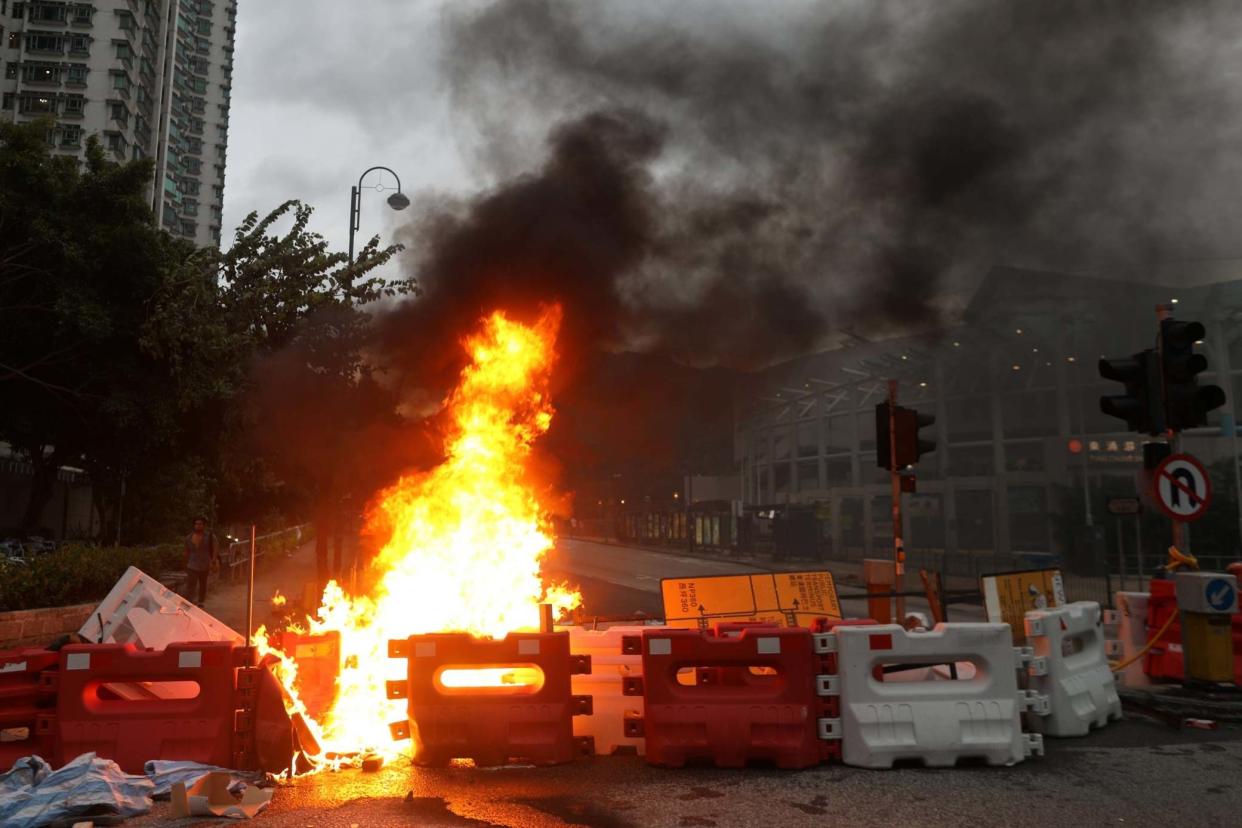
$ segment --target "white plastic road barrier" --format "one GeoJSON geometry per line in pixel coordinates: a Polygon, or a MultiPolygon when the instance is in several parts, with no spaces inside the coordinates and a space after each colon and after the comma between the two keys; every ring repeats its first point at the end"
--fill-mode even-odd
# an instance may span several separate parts
{"type": "Polygon", "coordinates": [[[239,644],[244,643],[244,637],[142,571],[131,565],[79,630],[79,636],[92,643],[132,643],[140,647],[161,650],[173,643],[193,641],[232,641],[239,644]]]}
{"type": "Polygon", "coordinates": [[[1042,735],[1022,733],[1021,713],[1042,703],[1038,695],[1017,688],[1017,659],[1008,625],[992,623],[947,623],[926,632],[908,632],[898,625],[836,627],[843,751],[842,760],[849,765],[872,768],[891,768],[895,761],[920,760],[928,767],[949,767],[964,759],[981,759],[991,765],[1012,765],[1043,751],[1042,735]],[[877,679],[878,668],[893,664],[916,665],[945,664],[969,661],[976,667],[970,679],[889,682],[877,679]]]}
{"type": "Polygon", "coordinates": [[[1028,611],[1025,615],[1026,636],[1036,658],[1044,660],[1046,667],[1041,671],[1029,671],[1029,688],[1048,697],[1048,714],[1029,717],[1032,729],[1045,735],[1059,737],[1086,735],[1093,727],[1102,727],[1122,717],[1122,708],[1105,650],[1103,623],[1100,605],[1095,602],[1076,602],[1054,609],[1028,611]]]}
{"type": "MultiPolygon", "coordinates": [[[[1119,592],[1115,594],[1116,610],[1104,612],[1105,625],[1115,625],[1115,635],[1106,636],[1105,653],[1109,659],[1117,663],[1128,661],[1146,645],[1148,638],[1146,623],[1150,593],[1146,592],[1119,592]]],[[[1151,686],[1151,681],[1144,671],[1144,658],[1138,658],[1114,674],[1119,685],[1130,688],[1151,686]]]]}
{"type": "Polygon", "coordinates": [[[592,672],[588,675],[571,676],[572,694],[592,696],[593,715],[573,717],[574,737],[593,737],[596,755],[609,755],[621,748],[632,748],[640,755],[645,755],[645,738],[625,736],[625,715],[628,710],[642,714],[643,700],[642,696],[623,696],[622,689],[624,678],[642,676],[642,654],[623,655],[621,640],[624,635],[640,635],[646,627],[629,625],[595,630],[569,626],[571,654],[591,656],[592,672]]]}

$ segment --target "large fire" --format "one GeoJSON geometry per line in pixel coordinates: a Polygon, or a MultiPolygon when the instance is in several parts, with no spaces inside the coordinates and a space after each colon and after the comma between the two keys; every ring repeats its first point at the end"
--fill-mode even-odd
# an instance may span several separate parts
{"type": "MultiPolygon", "coordinates": [[[[498,310],[483,320],[480,330],[463,341],[470,361],[446,402],[445,461],[431,471],[405,476],[379,496],[368,519],[387,540],[375,562],[381,574],[371,596],[348,596],[336,582],[328,585],[316,617],[306,619],[305,629],[313,634],[337,630],[341,638],[341,668],[335,702],[321,720],[308,723],[326,753],[393,752],[388,723],[406,718],[405,702],[386,698],[385,680],[402,678],[406,662],[392,662],[387,658],[388,641],[427,631],[462,631],[499,637],[511,631],[539,629],[539,603],[550,603],[557,612],[578,604],[579,594],[563,586],[544,584],[540,562],[553,543],[547,514],[527,473],[534,441],[548,429],[553,413],[549,397],[549,384],[561,314],[559,306],[550,306],[531,325],[518,322],[498,310]]],[[[278,672],[287,689],[294,689],[297,665],[272,645],[262,628],[256,639],[261,652],[275,654],[282,660],[278,672]]],[[[481,675],[474,682],[501,682],[501,676],[481,675]]],[[[294,693],[293,711],[306,712],[294,693]]]]}

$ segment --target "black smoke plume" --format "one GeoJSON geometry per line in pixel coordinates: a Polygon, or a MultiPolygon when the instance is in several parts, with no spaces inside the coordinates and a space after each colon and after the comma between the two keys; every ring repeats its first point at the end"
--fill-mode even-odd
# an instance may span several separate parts
{"type": "Polygon", "coordinates": [[[500,183],[470,201],[428,203],[407,234],[407,264],[427,293],[392,313],[383,329],[391,352],[416,355],[410,370],[445,367],[446,352],[433,345],[493,306],[560,299],[576,339],[667,354],[693,364],[759,365],[822,345],[835,330],[867,335],[928,325],[994,263],[1144,276],[1159,259],[1225,254],[1238,220],[1238,90],[1240,11],[1226,2],[898,1],[605,3],[561,0],[513,0],[448,7],[445,67],[467,143],[481,172],[500,183]]]}

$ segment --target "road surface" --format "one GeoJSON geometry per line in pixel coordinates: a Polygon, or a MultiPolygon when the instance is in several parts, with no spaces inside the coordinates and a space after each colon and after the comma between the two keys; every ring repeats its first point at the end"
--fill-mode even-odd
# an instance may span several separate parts
{"type": "MultiPolygon", "coordinates": [[[[657,617],[662,614],[660,583],[662,578],[740,574],[766,571],[832,569],[832,562],[797,561],[789,562],[751,562],[707,557],[672,551],[662,552],[610,543],[562,537],[548,559],[547,569],[554,577],[578,583],[583,594],[583,608],[587,614],[618,615],[641,611],[657,617]]],[[[959,621],[983,620],[982,608],[973,605],[953,604],[950,608],[950,620],[959,621]]],[[[866,616],[866,606],[863,599],[841,599],[844,615],[866,616]]],[[[927,602],[920,598],[911,598],[906,605],[910,611],[927,612],[927,602]]],[[[838,591],[847,594],[861,592],[860,587],[843,585],[838,577],[838,591]]],[[[908,577],[908,589],[914,589],[918,577],[908,577]]]]}

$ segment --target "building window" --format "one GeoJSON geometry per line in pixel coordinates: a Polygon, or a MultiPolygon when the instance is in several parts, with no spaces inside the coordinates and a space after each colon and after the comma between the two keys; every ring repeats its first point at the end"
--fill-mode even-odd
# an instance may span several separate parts
{"type": "Polygon", "coordinates": [[[60,80],[60,66],[55,64],[28,63],[23,65],[23,80],[29,83],[58,84],[60,80]]]}
{"type": "Polygon", "coordinates": [[[1013,487],[1008,490],[1009,521],[1010,529],[1010,546],[1015,551],[1047,551],[1049,547],[1049,523],[1046,504],[1046,493],[1043,487],[1013,487]]]}
{"type": "Polygon", "coordinates": [[[130,45],[126,42],[114,42],[115,52],[115,57],[120,60],[130,60],[133,54],[130,45]]]}
{"type": "Polygon", "coordinates": [[[63,5],[58,4],[54,5],[43,4],[41,3],[31,6],[29,19],[33,22],[52,23],[65,23],[67,18],[67,8],[63,5]]]}
{"type": "Polygon", "coordinates": [[[84,112],[86,98],[80,95],[70,95],[65,100],[65,116],[81,116],[84,112]]]}
{"type": "Polygon", "coordinates": [[[61,36],[36,32],[26,34],[26,47],[28,51],[63,54],[64,49],[64,40],[61,36]]]}
{"type": "Polygon", "coordinates": [[[61,131],[61,143],[62,147],[75,147],[80,146],[81,140],[82,130],[80,126],[73,124],[67,124],[62,126],[61,131]]]}
{"type": "Polygon", "coordinates": [[[14,31],[9,33],[8,40],[8,48],[12,49],[16,49],[20,48],[20,32],[14,31]]]}
{"type": "Polygon", "coordinates": [[[819,464],[817,460],[797,462],[797,484],[799,492],[806,492],[820,489],[819,470],[819,464]]]}
{"type": "Polygon", "coordinates": [[[0,99],[0,109],[7,110],[13,110],[16,96],[15,93],[4,93],[2,99],[0,99]]]}
{"type": "Polygon", "coordinates": [[[91,25],[94,11],[93,6],[86,4],[77,4],[74,8],[73,23],[79,25],[91,25]]]}
{"type": "Polygon", "coordinates": [[[49,95],[28,94],[23,94],[20,100],[20,112],[23,114],[54,114],[57,110],[56,104],[54,98],[49,95]]]}
{"type": "Polygon", "coordinates": [[[67,72],[66,83],[73,85],[85,85],[87,81],[87,76],[89,69],[86,65],[78,64],[73,64],[68,67],[67,72]]]}
{"type": "Polygon", "coordinates": [[[129,112],[127,106],[121,102],[114,101],[109,103],[109,116],[111,120],[116,121],[122,124],[128,124],[129,116],[129,112]]]}
{"type": "Polygon", "coordinates": [[[956,492],[956,512],[959,536],[958,541],[959,548],[966,550],[995,550],[992,494],[991,490],[966,490],[956,492]]]}
{"type": "Polygon", "coordinates": [[[15,79],[18,75],[19,63],[9,62],[5,68],[5,79],[15,79]]]}
{"type": "Polygon", "coordinates": [[[72,35],[69,40],[69,53],[75,55],[85,55],[89,54],[91,39],[88,35],[72,35]]]}

